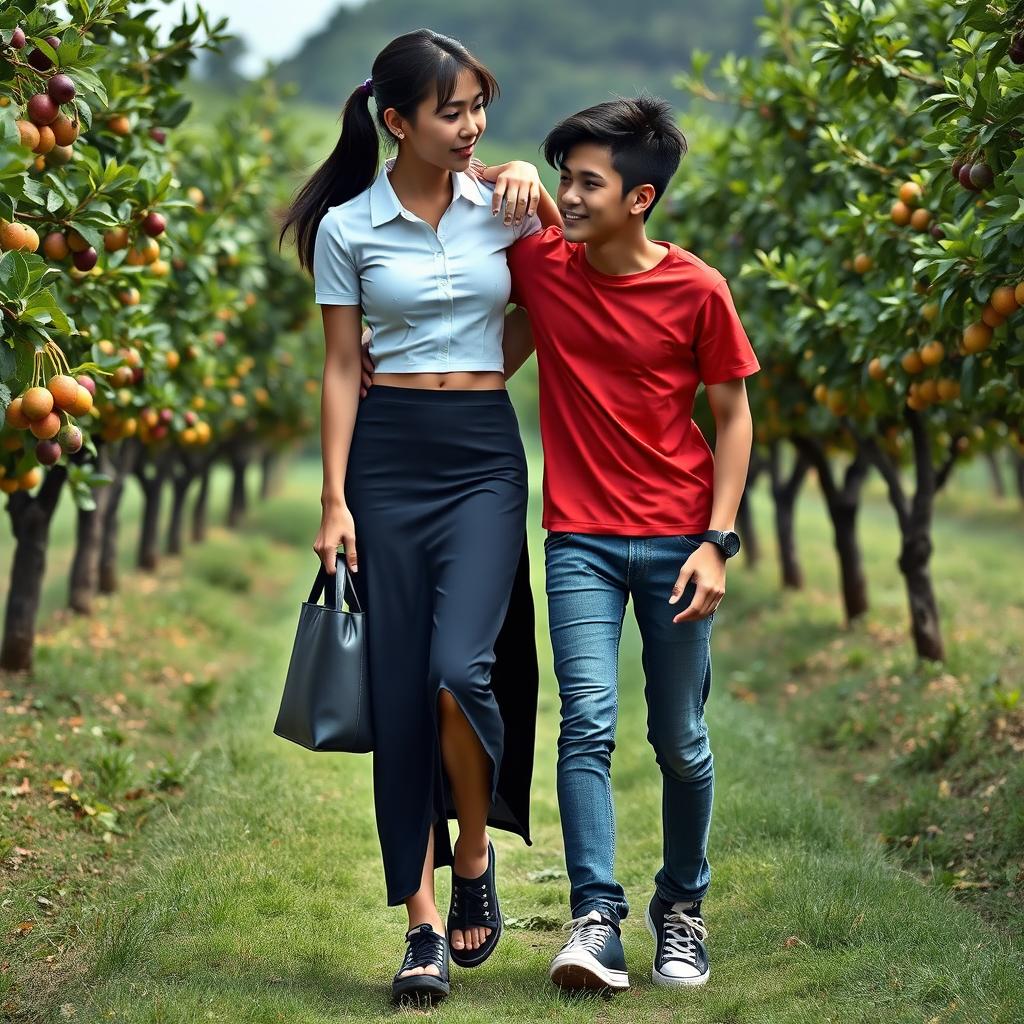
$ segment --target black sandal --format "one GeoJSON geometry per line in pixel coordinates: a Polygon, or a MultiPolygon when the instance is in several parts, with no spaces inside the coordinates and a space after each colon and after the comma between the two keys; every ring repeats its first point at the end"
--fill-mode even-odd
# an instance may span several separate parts
{"type": "Polygon", "coordinates": [[[392,983],[392,995],[394,1002],[403,1005],[432,1005],[444,999],[450,992],[448,944],[446,937],[434,931],[430,925],[426,923],[406,932],[408,947],[403,962],[392,983]],[[439,975],[417,974],[400,977],[401,973],[414,967],[438,967],[439,975]]]}
{"type": "Polygon", "coordinates": [[[459,967],[469,968],[481,965],[492,953],[502,933],[503,924],[495,886],[495,852],[490,840],[488,846],[488,866],[484,873],[475,879],[466,879],[452,871],[452,894],[447,923],[448,935],[453,929],[464,930],[474,927],[479,927],[492,929],[483,944],[475,950],[450,949],[450,957],[459,967]]]}

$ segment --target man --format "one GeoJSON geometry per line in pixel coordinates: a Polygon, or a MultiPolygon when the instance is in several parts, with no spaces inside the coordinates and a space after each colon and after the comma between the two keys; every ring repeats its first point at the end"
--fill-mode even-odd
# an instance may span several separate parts
{"type": "Polygon", "coordinates": [[[706,851],[712,809],[713,761],[702,711],[711,686],[710,639],[713,615],[725,591],[726,560],[740,548],[734,525],[751,451],[752,425],[743,378],[760,369],[721,274],[678,246],[648,239],[644,225],[685,154],[686,143],[666,102],[643,96],[603,103],[562,120],[544,140],[545,158],[561,171],[557,199],[565,228],[552,227],[516,243],[509,253],[513,302],[527,310],[533,337],[513,313],[505,331],[505,376],[515,373],[536,343],[544,466],[544,526],[549,622],[562,706],[557,782],[573,921],[572,934],[551,965],[551,978],[562,987],[625,989],[629,979],[618,930],[629,909],[622,887],[614,880],[614,812],[609,781],[617,710],[617,655],[626,602],[631,598],[642,637],[649,738],[663,776],[663,860],[645,918],[657,944],[651,976],[657,985],[702,985],[710,975],[701,905],[711,877],[706,851]],[[714,457],[691,416],[695,392],[703,382],[717,427],[714,457]]]}

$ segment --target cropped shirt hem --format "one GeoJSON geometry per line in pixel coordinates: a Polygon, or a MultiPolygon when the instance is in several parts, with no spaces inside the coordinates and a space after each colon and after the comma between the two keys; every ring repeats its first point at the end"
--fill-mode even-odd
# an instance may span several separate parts
{"type": "Polygon", "coordinates": [[[418,364],[409,365],[403,363],[400,367],[392,368],[386,361],[375,365],[373,373],[441,373],[479,371],[491,371],[504,372],[503,364],[490,362],[486,363],[468,363],[460,362],[456,364],[443,366],[436,363],[418,364]]]}

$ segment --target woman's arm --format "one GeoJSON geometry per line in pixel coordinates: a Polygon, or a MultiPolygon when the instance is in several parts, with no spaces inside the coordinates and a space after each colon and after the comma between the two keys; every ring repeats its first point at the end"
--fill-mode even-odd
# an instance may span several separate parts
{"type": "Polygon", "coordinates": [[[503,355],[504,375],[506,380],[510,379],[527,360],[535,348],[535,344],[527,311],[521,307],[517,307],[505,315],[503,338],[503,355]]]}
{"type": "Polygon", "coordinates": [[[322,515],[320,530],[313,546],[328,572],[332,574],[336,571],[336,551],[342,544],[350,570],[357,572],[355,526],[345,499],[345,475],[358,406],[361,374],[361,311],[359,306],[322,305],[325,342],[325,354],[321,398],[321,444],[323,468],[322,515]]]}
{"type": "Polygon", "coordinates": [[[544,228],[563,224],[557,205],[540,181],[539,173],[534,165],[525,161],[511,161],[501,164],[486,166],[478,162],[473,167],[485,180],[496,183],[492,201],[492,213],[497,214],[501,207],[502,201],[506,201],[505,223],[519,225],[525,217],[536,213],[544,228]]]}

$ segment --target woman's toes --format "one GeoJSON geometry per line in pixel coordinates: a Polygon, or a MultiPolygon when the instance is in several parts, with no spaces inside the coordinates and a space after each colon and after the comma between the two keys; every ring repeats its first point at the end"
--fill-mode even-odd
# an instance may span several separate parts
{"type": "Polygon", "coordinates": [[[453,929],[450,938],[450,943],[453,948],[460,950],[465,949],[465,943],[462,930],[453,929]]]}

